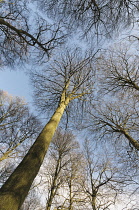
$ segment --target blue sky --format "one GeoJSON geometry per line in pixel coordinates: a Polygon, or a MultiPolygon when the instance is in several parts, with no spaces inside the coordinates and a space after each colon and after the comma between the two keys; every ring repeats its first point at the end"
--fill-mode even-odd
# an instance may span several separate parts
{"type": "Polygon", "coordinates": [[[32,100],[31,94],[32,95],[31,91],[31,87],[29,81],[28,75],[24,72],[19,70],[18,71],[16,70],[14,71],[13,69],[12,71],[7,69],[6,70],[0,71],[0,89],[6,91],[10,94],[14,96],[18,96],[23,98],[30,104],[32,100]]]}

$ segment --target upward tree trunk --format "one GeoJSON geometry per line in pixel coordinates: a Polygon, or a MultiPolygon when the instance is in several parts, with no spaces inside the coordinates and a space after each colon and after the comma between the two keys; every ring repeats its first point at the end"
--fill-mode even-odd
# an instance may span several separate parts
{"type": "Polygon", "coordinates": [[[72,191],[72,182],[71,184],[72,180],[70,180],[69,189],[70,193],[69,191],[69,205],[68,210],[73,210],[72,206],[73,202],[72,191]]]}
{"type": "Polygon", "coordinates": [[[95,210],[96,210],[96,196],[94,195],[92,195],[92,209],[95,210]]]}
{"type": "Polygon", "coordinates": [[[46,206],[46,210],[50,210],[51,208],[53,199],[55,195],[55,189],[54,186],[51,190],[50,195],[47,202],[46,206]]]}
{"type": "Polygon", "coordinates": [[[52,138],[58,125],[66,107],[68,105],[69,101],[67,98],[65,102],[65,100],[61,100],[58,107],[48,123],[46,125],[27,154],[19,165],[11,175],[4,185],[2,187],[0,191],[0,210],[18,210],[21,206],[24,201],[24,200],[27,195],[32,183],[36,176],[39,170],[44,158],[47,151],[52,138]]]}
{"type": "Polygon", "coordinates": [[[52,183],[51,188],[50,194],[48,198],[48,200],[46,206],[46,210],[50,210],[52,205],[52,203],[58,188],[57,187],[56,183],[58,176],[59,172],[60,172],[59,168],[60,164],[60,159],[59,157],[56,167],[55,172],[52,183]]]}

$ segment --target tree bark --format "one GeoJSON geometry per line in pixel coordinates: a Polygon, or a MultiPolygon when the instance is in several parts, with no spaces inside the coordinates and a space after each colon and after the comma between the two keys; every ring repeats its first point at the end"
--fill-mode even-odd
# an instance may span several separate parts
{"type": "Polygon", "coordinates": [[[47,151],[50,143],[57,127],[60,121],[65,109],[69,102],[69,99],[65,99],[63,94],[61,100],[58,107],[53,115],[40,134],[22,161],[2,187],[0,191],[0,210],[18,210],[21,206],[24,201],[24,200],[27,195],[32,183],[36,176],[39,170],[47,151]]]}

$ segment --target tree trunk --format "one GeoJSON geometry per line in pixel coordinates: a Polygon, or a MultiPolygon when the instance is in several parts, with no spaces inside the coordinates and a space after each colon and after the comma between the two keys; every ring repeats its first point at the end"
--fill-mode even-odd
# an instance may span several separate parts
{"type": "Polygon", "coordinates": [[[72,210],[73,209],[72,206],[73,201],[72,194],[72,182],[71,184],[72,180],[70,180],[69,189],[70,193],[69,191],[69,205],[68,210],[72,210]]]}
{"type": "Polygon", "coordinates": [[[57,191],[56,180],[57,182],[58,175],[60,171],[59,168],[60,162],[60,158],[59,158],[57,163],[55,172],[53,180],[51,187],[50,195],[47,202],[46,206],[46,210],[50,210],[52,205],[53,200],[57,191]]]}
{"type": "Polygon", "coordinates": [[[50,195],[47,202],[46,209],[46,210],[50,210],[52,205],[53,199],[55,195],[55,187],[53,186],[51,190],[50,195]]]}
{"type": "Polygon", "coordinates": [[[48,123],[46,125],[27,154],[22,161],[2,187],[0,191],[0,210],[18,210],[21,206],[24,201],[24,200],[27,195],[32,183],[36,176],[39,170],[47,151],[50,143],[57,127],[60,121],[65,109],[69,102],[69,100],[65,99],[67,100],[61,100],[58,107],[48,123]]]}
{"type": "Polygon", "coordinates": [[[92,209],[95,210],[96,210],[96,197],[92,197],[92,209]]]}

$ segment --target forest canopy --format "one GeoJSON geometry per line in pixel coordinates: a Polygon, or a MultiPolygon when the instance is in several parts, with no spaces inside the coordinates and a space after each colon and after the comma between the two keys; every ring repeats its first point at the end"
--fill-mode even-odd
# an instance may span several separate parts
{"type": "Polygon", "coordinates": [[[138,173],[139,159],[138,121],[139,117],[138,95],[139,87],[139,56],[138,51],[139,45],[138,40],[139,24],[139,2],[134,0],[86,0],[69,0],[65,1],[61,0],[47,1],[6,0],[0,2],[0,55],[0,68],[6,70],[24,69],[30,80],[34,108],[36,114],[31,113],[28,103],[20,97],[12,96],[4,90],[0,90],[0,161],[1,167],[0,182],[1,186],[0,193],[0,210],[6,210],[38,210],[42,209],[81,210],[86,209],[90,210],[139,209],[138,195],[139,191],[138,173]]]}

